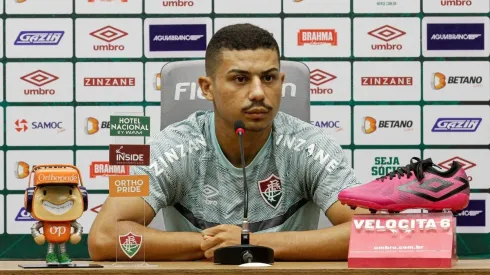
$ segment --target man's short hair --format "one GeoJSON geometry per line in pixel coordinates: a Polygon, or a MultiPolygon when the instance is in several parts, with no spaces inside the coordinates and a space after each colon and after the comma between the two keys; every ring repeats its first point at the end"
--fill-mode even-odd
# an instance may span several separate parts
{"type": "Polygon", "coordinates": [[[212,37],[206,49],[205,62],[205,67],[207,76],[214,76],[218,63],[219,65],[221,52],[223,49],[229,50],[245,50],[268,49],[276,51],[278,56],[278,60],[280,60],[279,46],[271,33],[257,26],[247,23],[241,23],[227,26],[217,31],[212,37]]]}

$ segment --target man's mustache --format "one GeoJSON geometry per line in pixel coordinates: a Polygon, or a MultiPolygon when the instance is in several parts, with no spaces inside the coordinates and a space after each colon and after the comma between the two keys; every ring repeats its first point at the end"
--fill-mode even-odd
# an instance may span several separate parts
{"type": "Polygon", "coordinates": [[[253,102],[252,104],[246,107],[242,108],[242,111],[246,112],[252,109],[253,108],[264,108],[270,111],[271,109],[272,111],[273,107],[264,103],[265,102],[253,102]]]}

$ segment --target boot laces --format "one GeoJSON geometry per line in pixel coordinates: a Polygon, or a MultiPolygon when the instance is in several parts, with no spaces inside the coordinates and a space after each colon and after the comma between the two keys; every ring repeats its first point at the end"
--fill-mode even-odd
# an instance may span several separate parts
{"type": "Polygon", "coordinates": [[[434,164],[430,158],[423,160],[417,157],[413,157],[408,165],[404,167],[400,167],[393,171],[377,179],[382,182],[389,177],[389,181],[395,177],[401,178],[406,175],[407,179],[411,178],[412,174],[412,170],[416,178],[420,181],[424,178],[424,172],[430,167],[435,166],[440,168],[438,165],[434,164]]]}

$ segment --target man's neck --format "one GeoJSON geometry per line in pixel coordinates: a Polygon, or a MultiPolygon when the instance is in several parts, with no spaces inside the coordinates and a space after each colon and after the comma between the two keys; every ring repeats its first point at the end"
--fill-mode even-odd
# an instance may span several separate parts
{"type": "MultiPolygon", "coordinates": [[[[215,117],[215,131],[218,143],[223,153],[233,166],[241,168],[242,166],[241,162],[239,138],[236,134],[233,128],[231,128],[225,124],[225,122],[215,117]]],[[[245,158],[245,166],[249,165],[268,140],[272,127],[270,127],[259,132],[247,131],[243,137],[243,141],[245,158]]]]}

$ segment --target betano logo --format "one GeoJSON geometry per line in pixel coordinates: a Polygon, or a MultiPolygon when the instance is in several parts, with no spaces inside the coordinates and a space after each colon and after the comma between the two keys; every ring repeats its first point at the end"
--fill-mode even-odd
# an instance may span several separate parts
{"type": "Polygon", "coordinates": [[[29,176],[29,175],[31,171],[30,166],[27,162],[21,161],[17,161],[19,162],[15,162],[14,166],[15,176],[18,179],[23,179],[29,176]]]}
{"type": "Polygon", "coordinates": [[[369,35],[374,37],[380,40],[387,42],[387,43],[383,44],[371,44],[371,49],[374,50],[402,50],[403,46],[400,44],[396,44],[388,43],[389,42],[398,38],[406,34],[407,33],[394,27],[389,25],[385,25],[381,27],[380,27],[369,32],[368,33],[369,35]]]}
{"type": "Polygon", "coordinates": [[[125,45],[114,45],[110,43],[128,35],[128,33],[109,25],[94,31],[89,34],[98,39],[108,43],[104,45],[93,45],[93,51],[125,51],[125,45]]]}
{"type": "Polygon", "coordinates": [[[447,77],[443,73],[437,72],[435,73],[434,73],[432,78],[431,85],[434,90],[438,90],[442,89],[448,85],[451,84],[471,84],[473,88],[474,87],[483,87],[483,85],[481,84],[483,80],[482,76],[451,76],[447,77]]]}
{"type": "Polygon", "coordinates": [[[370,134],[376,131],[377,130],[376,123],[377,123],[375,118],[367,116],[368,117],[364,117],[364,122],[362,126],[362,129],[365,134],[370,134]]]}
{"type": "Polygon", "coordinates": [[[161,87],[161,73],[158,73],[154,74],[154,76],[153,87],[155,91],[160,91],[161,87]]]}
{"type": "MultiPolygon", "coordinates": [[[[35,86],[40,87],[44,86],[55,81],[59,79],[59,77],[41,70],[37,70],[21,77],[20,78],[20,79],[35,86]]],[[[45,89],[40,88],[36,89],[24,89],[24,94],[27,95],[53,95],[57,92],[53,89],[45,89]]]]}
{"type": "Polygon", "coordinates": [[[84,128],[86,134],[91,135],[96,134],[101,129],[109,129],[110,127],[110,121],[105,121],[99,122],[99,120],[93,117],[88,117],[85,119],[85,123],[84,128]]]}
{"type": "Polygon", "coordinates": [[[335,29],[301,29],[298,33],[297,42],[298,46],[302,46],[306,44],[316,45],[320,45],[329,44],[332,46],[337,46],[337,33],[335,29]]]}
{"type": "Polygon", "coordinates": [[[383,128],[401,128],[406,130],[404,131],[410,131],[412,130],[413,122],[412,120],[381,120],[377,121],[374,117],[367,116],[363,118],[362,129],[362,130],[365,134],[369,134],[373,133],[377,130],[383,128]]]}

